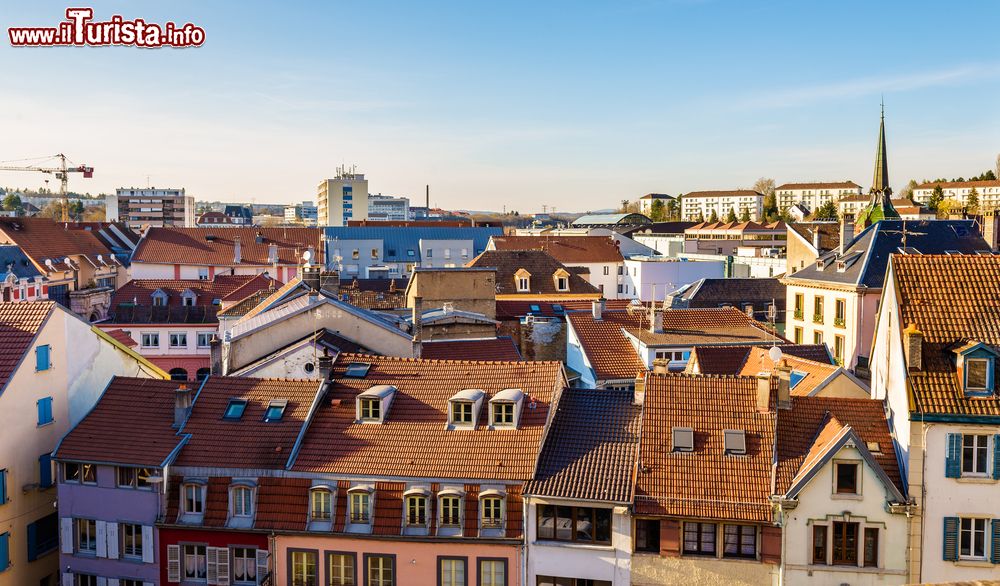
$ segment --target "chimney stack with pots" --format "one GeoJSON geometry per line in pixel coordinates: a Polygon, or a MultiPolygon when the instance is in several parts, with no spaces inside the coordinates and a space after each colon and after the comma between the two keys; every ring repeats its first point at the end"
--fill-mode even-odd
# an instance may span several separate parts
{"type": "Polygon", "coordinates": [[[234,239],[234,264],[240,264],[242,259],[241,239],[238,235],[234,239]]]}
{"type": "Polygon", "coordinates": [[[845,213],[840,224],[840,233],[839,254],[843,255],[854,239],[854,218],[853,214],[845,213]]]}
{"type": "Polygon", "coordinates": [[[1000,251],[1000,214],[998,214],[996,209],[991,209],[983,212],[982,236],[994,252],[1000,251]]]}
{"type": "Polygon", "coordinates": [[[756,404],[758,412],[762,413],[766,413],[770,411],[771,383],[771,375],[767,372],[760,372],[757,376],[757,389],[756,404]]]}
{"type": "Polygon", "coordinates": [[[421,340],[422,320],[422,306],[423,300],[421,296],[413,296],[412,319],[412,326],[411,333],[414,341],[418,342],[421,340]]]}
{"type": "Polygon", "coordinates": [[[791,368],[785,359],[782,359],[780,364],[775,365],[774,372],[777,379],[777,407],[780,409],[791,409],[790,382],[791,368]]]}

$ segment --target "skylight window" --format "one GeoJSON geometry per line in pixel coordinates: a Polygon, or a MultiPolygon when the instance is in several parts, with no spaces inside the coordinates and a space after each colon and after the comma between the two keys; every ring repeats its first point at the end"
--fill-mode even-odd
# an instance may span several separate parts
{"type": "Polygon", "coordinates": [[[536,304],[532,304],[531,306],[530,304],[530,310],[535,312],[539,312],[540,310],[540,306],[536,304]]]}
{"type": "Polygon", "coordinates": [[[364,378],[369,370],[371,365],[367,363],[350,363],[345,371],[345,376],[353,378],[364,378]]]}
{"type": "Polygon", "coordinates": [[[742,455],[746,454],[746,439],[744,430],[724,430],[724,439],[725,453],[728,455],[742,455]]]}
{"type": "Polygon", "coordinates": [[[790,388],[794,389],[800,382],[806,378],[807,374],[808,373],[804,373],[796,371],[792,371],[790,374],[790,388]]]}
{"type": "Polygon", "coordinates": [[[553,303],[552,308],[555,313],[563,313],[564,311],[563,306],[560,304],[554,304],[553,303]]]}
{"type": "Polygon", "coordinates": [[[280,421],[287,406],[287,400],[276,400],[269,403],[265,413],[264,421],[269,422],[280,421]]]}
{"type": "Polygon", "coordinates": [[[230,399],[223,418],[227,420],[239,420],[243,416],[247,402],[243,399],[230,399]]]}
{"type": "Polygon", "coordinates": [[[693,428],[685,427],[672,427],[672,451],[677,452],[692,452],[694,447],[693,428]]]}

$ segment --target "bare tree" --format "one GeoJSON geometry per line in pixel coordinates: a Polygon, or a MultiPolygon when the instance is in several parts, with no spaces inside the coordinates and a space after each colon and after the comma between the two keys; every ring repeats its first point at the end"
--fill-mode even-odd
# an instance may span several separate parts
{"type": "Polygon", "coordinates": [[[995,170],[995,176],[1000,179],[1000,154],[998,154],[996,159],[995,170]]]}
{"type": "Polygon", "coordinates": [[[766,196],[774,194],[776,185],[774,179],[761,177],[753,184],[753,189],[766,196]]]}

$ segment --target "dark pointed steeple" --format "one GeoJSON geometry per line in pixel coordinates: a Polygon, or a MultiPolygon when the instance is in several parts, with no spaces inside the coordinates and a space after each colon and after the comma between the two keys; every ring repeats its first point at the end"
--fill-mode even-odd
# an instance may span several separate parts
{"type": "Polygon", "coordinates": [[[891,200],[892,191],[889,182],[884,117],[884,102],[882,105],[880,127],[876,153],[873,181],[870,191],[870,202],[859,214],[856,220],[856,227],[863,229],[883,219],[900,219],[899,213],[894,209],[891,200]]]}

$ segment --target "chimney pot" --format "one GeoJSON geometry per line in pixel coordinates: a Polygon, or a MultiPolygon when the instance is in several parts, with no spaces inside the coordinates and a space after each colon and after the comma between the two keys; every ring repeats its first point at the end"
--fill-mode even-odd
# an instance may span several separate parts
{"type": "Polygon", "coordinates": [[[605,300],[603,297],[600,299],[592,302],[592,315],[594,320],[598,321],[602,320],[603,312],[605,305],[605,300]]]}
{"type": "Polygon", "coordinates": [[[181,383],[175,391],[175,401],[174,422],[173,427],[180,428],[186,420],[190,413],[192,408],[192,401],[191,390],[185,385],[181,383]]]}

